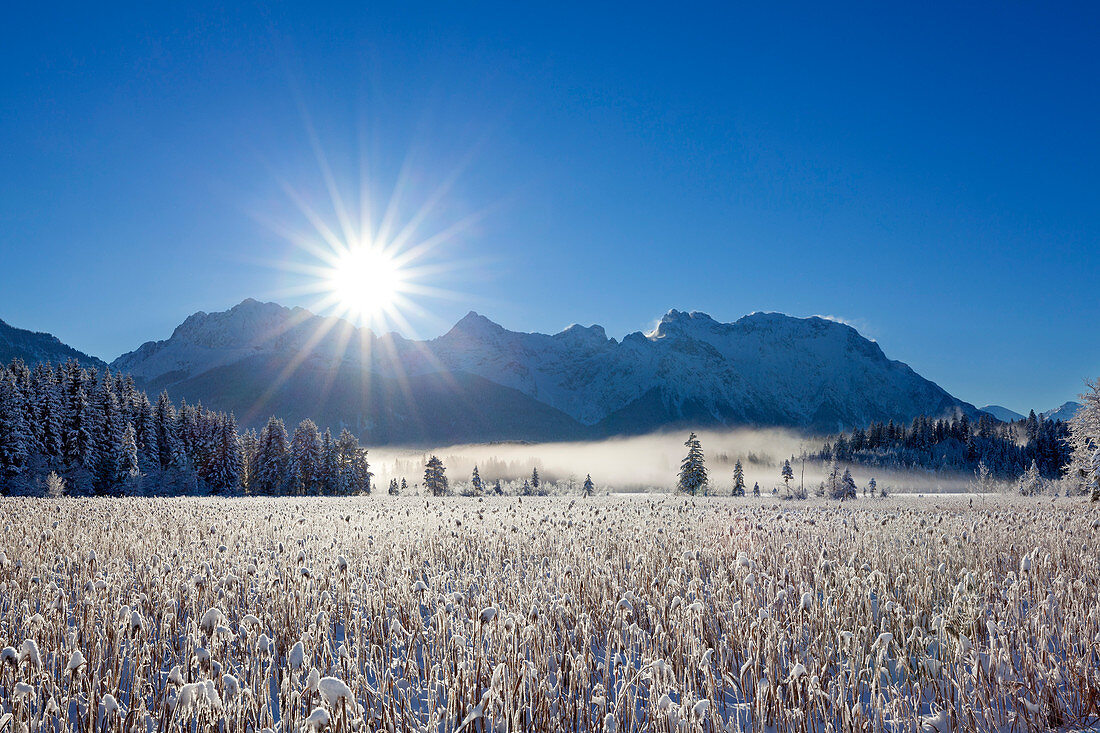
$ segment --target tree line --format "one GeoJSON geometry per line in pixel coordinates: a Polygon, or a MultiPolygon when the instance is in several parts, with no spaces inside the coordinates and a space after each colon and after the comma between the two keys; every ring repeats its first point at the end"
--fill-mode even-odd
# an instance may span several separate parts
{"type": "Polygon", "coordinates": [[[838,461],[894,469],[976,472],[983,465],[994,477],[1009,478],[1020,476],[1034,463],[1040,475],[1049,478],[1061,477],[1070,459],[1069,431],[1065,422],[1054,420],[1046,420],[1033,412],[1024,420],[1006,424],[983,412],[976,424],[965,414],[949,419],[933,419],[923,415],[916,417],[909,426],[893,423],[873,422],[867,427],[827,437],[820,450],[806,455],[808,459],[825,462],[838,461]]]}
{"type": "Polygon", "coordinates": [[[0,490],[4,493],[38,493],[88,495],[161,495],[250,493],[260,495],[369,494],[372,481],[366,451],[347,429],[334,438],[330,430],[320,431],[311,420],[303,420],[290,436],[282,420],[272,417],[260,432],[250,430],[240,433],[233,413],[216,412],[182,401],[177,407],[165,392],[152,402],[130,376],[82,367],[77,361],[29,366],[17,359],[0,368],[0,490]]]}

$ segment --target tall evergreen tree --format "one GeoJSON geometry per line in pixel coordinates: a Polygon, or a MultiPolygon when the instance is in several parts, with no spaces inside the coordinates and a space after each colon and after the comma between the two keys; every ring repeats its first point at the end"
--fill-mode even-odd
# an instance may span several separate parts
{"type": "Polygon", "coordinates": [[[688,448],[688,452],[681,464],[677,485],[678,491],[695,496],[707,487],[707,474],[704,457],[700,442],[695,433],[691,432],[684,445],[688,448]]]}
{"type": "Polygon", "coordinates": [[[586,497],[590,497],[594,495],[595,491],[595,488],[592,480],[590,474],[587,474],[582,489],[582,495],[586,497]]]}
{"type": "Polygon", "coordinates": [[[241,487],[244,470],[243,452],[234,414],[218,415],[216,425],[216,442],[211,452],[206,472],[206,480],[213,492],[219,494],[237,491],[241,487]]]}
{"type": "Polygon", "coordinates": [[[252,476],[253,493],[271,495],[281,493],[286,483],[289,443],[286,429],[282,420],[272,416],[260,433],[259,444],[252,476]]]}
{"type": "Polygon", "coordinates": [[[307,418],[301,421],[295,430],[290,449],[290,469],[291,479],[298,495],[304,495],[317,493],[319,476],[321,468],[321,443],[318,429],[315,423],[307,418]]]}
{"type": "Polygon", "coordinates": [[[1069,421],[1067,442],[1071,453],[1065,472],[1066,477],[1073,485],[1074,490],[1082,494],[1090,494],[1093,490],[1092,485],[1094,468],[1093,464],[1096,453],[1100,448],[1100,382],[1086,382],[1088,390],[1080,396],[1081,406],[1073,418],[1069,421]]]}
{"type": "Polygon", "coordinates": [[[733,475],[733,485],[732,496],[737,497],[745,497],[745,483],[743,465],[739,458],[735,463],[733,475]]]}
{"type": "Polygon", "coordinates": [[[478,467],[475,465],[472,472],[471,483],[474,494],[478,496],[482,495],[484,491],[483,483],[478,471],[478,467]]]}
{"type": "Polygon", "coordinates": [[[434,496],[442,496],[446,494],[448,485],[445,473],[445,468],[441,460],[433,454],[428,460],[425,467],[424,480],[424,485],[427,492],[434,496]]]}
{"type": "Polygon", "coordinates": [[[841,482],[842,494],[840,498],[843,500],[853,499],[857,499],[857,488],[853,477],[849,469],[845,469],[841,482]]]}
{"type": "Polygon", "coordinates": [[[114,391],[114,383],[108,370],[99,383],[96,395],[96,404],[99,422],[95,437],[97,457],[95,489],[97,493],[104,494],[116,491],[128,472],[129,456],[125,455],[125,448],[123,438],[125,427],[117,397],[114,391]]]}
{"type": "Polygon", "coordinates": [[[171,467],[181,468],[184,462],[184,455],[182,447],[177,435],[177,416],[175,408],[165,390],[160,394],[153,412],[153,438],[155,445],[152,451],[161,471],[166,471],[171,467]]]}
{"type": "Polygon", "coordinates": [[[790,489],[789,483],[794,477],[793,471],[789,459],[785,459],[781,471],[781,477],[785,485],[788,494],[790,489]]]}
{"type": "Polygon", "coordinates": [[[0,370],[0,480],[6,485],[22,473],[28,460],[27,439],[27,428],[24,418],[24,409],[23,398],[13,376],[4,370],[0,370]]]}

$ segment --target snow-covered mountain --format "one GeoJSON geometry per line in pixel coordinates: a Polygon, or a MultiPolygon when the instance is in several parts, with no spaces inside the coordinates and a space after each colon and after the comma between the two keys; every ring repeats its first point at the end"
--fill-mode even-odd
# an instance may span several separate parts
{"type": "Polygon", "coordinates": [[[226,312],[190,316],[167,340],[149,343],[113,361],[112,368],[131,373],[143,386],[237,413],[245,424],[257,424],[270,413],[356,428],[371,442],[425,442],[438,440],[567,439],[646,431],[671,426],[766,425],[831,431],[879,420],[909,421],[918,414],[940,415],[961,410],[976,416],[976,408],[955,398],[902,363],[888,359],[877,345],[846,325],[819,318],[797,318],[775,313],[755,313],[732,323],[719,323],[705,314],[669,311],[652,333],[632,333],[618,342],[598,326],[572,326],[555,335],[510,331],[473,311],[436,340],[412,341],[393,334],[379,336],[341,320],[316,316],[302,309],[247,300],[226,312]]]}
{"type": "Polygon", "coordinates": [[[1026,416],[999,405],[988,405],[978,409],[982,412],[988,413],[998,420],[1005,422],[1012,422],[1026,419],[1026,416]]]}
{"type": "Polygon", "coordinates": [[[103,361],[70,347],[51,334],[16,328],[0,319],[0,363],[6,364],[17,357],[29,365],[48,362],[59,363],[74,359],[86,366],[101,369],[107,366],[103,361]]]}
{"type": "Polygon", "coordinates": [[[1077,412],[1081,407],[1080,403],[1073,401],[1067,401],[1058,407],[1048,411],[1041,413],[1042,417],[1047,420],[1056,420],[1067,421],[1074,417],[1077,412]]]}

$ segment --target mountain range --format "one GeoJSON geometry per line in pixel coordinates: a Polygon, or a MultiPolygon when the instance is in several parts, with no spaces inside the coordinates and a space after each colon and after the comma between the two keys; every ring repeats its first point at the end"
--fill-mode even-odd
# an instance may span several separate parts
{"type": "Polygon", "coordinates": [[[149,342],[113,361],[112,368],[131,374],[145,389],[235,412],[243,425],[257,425],[272,413],[292,422],[308,416],[323,425],[350,427],[370,444],[454,441],[582,439],[684,426],[782,426],[825,432],[886,419],[909,421],[917,414],[978,413],[901,362],[888,360],[878,345],[847,325],[820,318],[797,318],[775,313],[757,313],[723,324],[704,314],[669,311],[652,332],[610,339],[600,326],[573,326],[553,335],[510,331],[472,311],[438,339],[414,342],[395,334],[377,335],[336,318],[317,316],[305,310],[247,300],[225,312],[192,314],[165,341],[149,342]]]}
{"type": "MultiPolygon", "coordinates": [[[[1081,406],[1077,401],[1067,401],[1058,407],[1038,414],[1045,420],[1052,420],[1069,421],[1081,406]]],[[[989,405],[978,409],[1004,422],[1010,422],[1028,419],[1027,416],[1004,407],[996,405],[989,405]]]]}
{"type": "MultiPolygon", "coordinates": [[[[554,335],[511,331],[472,311],[439,338],[419,341],[358,328],[344,320],[249,299],[223,312],[191,314],[166,340],[148,342],[114,360],[109,367],[132,375],[141,388],[236,413],[241,425],[257,427],[272,413],[292,424],[307,416],[323,426],[352,428],[366,444],[585,439],[682,427],[777,426],[822,433],[889,420],[908,422],[918,414],[937,416],[964,412],[975,418],[979,411],[885,354],[879,346],[847,325],[820,317],[798,318],[776,313],[755,313],[724,324],[702,313],[670,310],[651,332],[610,339],[601,326],[572,326],[554,335]]],[[[64,359],[63,344],[42,333],[22,355],[28,361],[64,359]]],[[[102,367],[102,362],[70,350],[87,364],[102,367]]]]}

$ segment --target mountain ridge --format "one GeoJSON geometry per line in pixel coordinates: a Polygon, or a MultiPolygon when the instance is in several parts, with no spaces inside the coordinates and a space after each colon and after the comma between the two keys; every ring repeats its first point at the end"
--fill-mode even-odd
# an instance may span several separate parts
{"type": "Polygon", "coordinates": [[[106,368],[107,364],[102,360],[89,355],[63,343],[54,335],[44,332],[38,332],[17,328],[0,319],[0,363],[6,364],[17,358],[21,359],[29,365],[45,362],[62,362],[74,358],[84,366],[100,369],[106,368]]]}
{"type": "Polygon", "coordinates": [[[191,314],[163,341],[150,341],[112,361],[111,368],[130,373],[141,385],[246,415],[245,424],[263,418],[258,396],[294,415],[306,404],[318,407],[314,420],[355,427],[371,442],[417,441],[416,430],[396,417],[417,413],[425,403],[415,390],[400,387],[411,380],[430,393],[434,410],[447,418],[420,415],[420,437],[425,443],[452,433],[458,405],[491,401],[501,413],[528,414],[538,425],[514,421],[515,433],[488,430],[485,418],[467,439],[578,439],[683,426],[764,425],[825,431],[880,420],[909,420],[917,414],[978,413],[975,407],[954,397],[901,362],[888,359],[880,346],[846,324],[818,317],[798,318],[778,313],[753,313],[726,324],[698,311],[669,310],[650,333],[632,332],[619,340],[608,337],[603,326],[574,324],[554,334],[514,332],[472,310],[434,340],[413,341],[392,333],[378,335],[337,318],[315,315],[306,310],[248,299],[223,312],[191,314]],[[229,370],[236,391],[215,386],[214,370],[229,370]],[[339,406],[317,397],[317,385],[344,396],[339,406]],[[450,398],[433,375],[463,383],[450,398]],[[378,410],[388,410],[394,419],[382,419],[378,410]]]}

